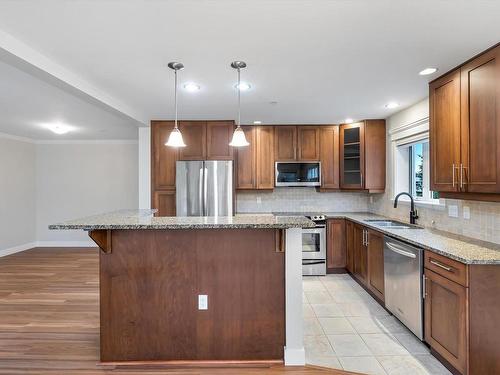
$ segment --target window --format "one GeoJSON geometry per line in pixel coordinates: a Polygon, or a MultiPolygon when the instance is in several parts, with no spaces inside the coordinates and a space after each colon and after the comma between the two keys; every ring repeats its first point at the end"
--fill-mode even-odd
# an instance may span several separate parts
{"type": "Polygon", "coordinates": [[[395,165],[395,193],[404,192],[409,192],[416,201],[422,201],[432,203],[438,203],[438,193],[430,191],[429,148],[429,142],[428,138],[424,138],[410,143],[401,144],[396,146],[395,165]]]}

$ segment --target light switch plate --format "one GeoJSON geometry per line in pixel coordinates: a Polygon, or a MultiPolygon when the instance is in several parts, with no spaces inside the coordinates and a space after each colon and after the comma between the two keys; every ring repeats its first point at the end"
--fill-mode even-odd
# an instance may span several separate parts
{"type": "Polygon", "coordinates": [[[464,206],[463,209],[463,218],[469,220],[470,218],[470,207],[468,206],[464,206]]]}
{"type": "Polygon", "coordinates": [[[198,309],[201,310],[208,310],[208,295],[198,295],[198,309]]]}
{"type": "Polygon", "coordinates": [[[451,205],[449,206],[448,207],[448,216],[451,217],[458,218],[458,206],[456,205],[451,205]]]}

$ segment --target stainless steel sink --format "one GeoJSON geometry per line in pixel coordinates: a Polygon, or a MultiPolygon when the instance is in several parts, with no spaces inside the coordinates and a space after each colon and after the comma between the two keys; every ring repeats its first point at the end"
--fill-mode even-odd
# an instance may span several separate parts
{"type": "Polygon", "coordinates": [[[367,219],[369,220],[364,220],[364,221],[373,225],[386,228],[397,229],[422,229],[418,226],[401,222],[393,220],[373,219],[367,219]]]}

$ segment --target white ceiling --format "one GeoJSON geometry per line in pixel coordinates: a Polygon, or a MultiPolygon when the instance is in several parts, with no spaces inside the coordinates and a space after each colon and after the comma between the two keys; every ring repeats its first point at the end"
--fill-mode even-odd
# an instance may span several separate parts
{"type": "Polygon", "coordinates": [[[179,103],[180,117],[188,119],[232,119],[236,113],[235,72],[228,66],[232,60],[243,59],[249,67],[242,71],[242,79],[251,83],[252,89],[242,95],[242,123],[260,120],[264,123],[339,123],[345,118],[383,118],[424,98],[429,80],[500,41],[500,1],[438,0],[348,0],[280,1],[276,0],[152,1],[17,1],[1,0],[0,5],[0,30],[67,70],[87,84],[72,90],[75,80],[55,86],[45,75],[33,74],[31,82],[24,71],[17,72],[6,64],[0,64],[0,107],[2,111],[0,131],[39,138],[52,136],[37,129],[34,123],[59,116],[68,122],[80,125],[83,132],[67,135],[74,138],[107,137],[96,132],[105,128],[109,137],[129,138],[134,127],[152,119],[173,118],[173,74],[165,65],[170,61],[182,61],[186,68],[179,74],[180,82],[194,81],[201,85],[201,91],[195,94],[181,92],[179,103]],[[439,67],[439,74],[422,78],[417,72],[428,66],[439,67]],[[391,100],[401,103],[400,109],[388,110],[383,106],[391,100]]]}

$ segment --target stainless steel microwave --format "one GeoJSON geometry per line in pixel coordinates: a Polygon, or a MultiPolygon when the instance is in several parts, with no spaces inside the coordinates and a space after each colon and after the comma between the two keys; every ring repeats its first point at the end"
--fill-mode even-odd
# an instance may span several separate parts
{"type": "Polygon", "coordinates": [[[292,186],[321,186],[321,167],[320,162],[275,162],[275,187],[292,186]]]}

